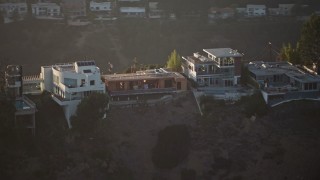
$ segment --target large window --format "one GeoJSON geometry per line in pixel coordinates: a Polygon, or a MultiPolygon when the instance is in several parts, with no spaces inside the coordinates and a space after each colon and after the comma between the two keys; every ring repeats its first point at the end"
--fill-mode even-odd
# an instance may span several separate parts
{"type": "Polygon", "coordinates": [[[234,58],[232,57],[225,57],[227,58],[222,58],[221,60],[221,64],[219,65],[224,66],[233,66],[234,64],[234,58]]]}
{"type": "Polygon", "coordinates": [[[316,90],[317,88],[317,83],[304,83],[304,90],[316,90]]]}
{"type": "Polygon", "coordinates": [[[77,80],[75,79],[68,78],[64,78],[64,84],[70,88],[78,87],[77,86],[77,80]]]}

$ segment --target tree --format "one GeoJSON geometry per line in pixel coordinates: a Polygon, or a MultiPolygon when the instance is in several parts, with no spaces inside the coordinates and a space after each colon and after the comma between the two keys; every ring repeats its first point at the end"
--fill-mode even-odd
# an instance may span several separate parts
{"type": "Polygon", "coordinates": [[[311,63],[316,63],[319,68],[320,62],[320,17],[313,14],[307,22],[303,26],[299,42],[299,50],[301,54],[301,57],[304,62],[304,64],[309,65],[313,64],[311,63]]]}
{"type": "Polygon", "coordinates": [[[93,132],[99,123],[103,118],[105,114],[108,107],[109,99],[109,98],[106,94],[96,93],[92,93],[91,95],[83,99],[80,103],[77,108],[76,115],[72,117],[72,122],[73,128],[81,134],[84,135],[93,132]]]}
{"type": "Polygon", "coordinates": [[[281,59],[282,60],[291,62],[293,64],[299,64],[303,63],[301,61],[301,56],[299,50],[299,44],[298,42],[295,48],[291,47],[293,46],[289,43],[286,45],[284,44],[282,48],[280,53],[281,59]]]}
{"type": "Polygon", "coordinates": [[[179,71],[177,72],[181,71],[181,57],[176,51],[175,49],[170,55],[168,58],[167,64],[167,68],[170,68],[175,71],[179,71]]]}

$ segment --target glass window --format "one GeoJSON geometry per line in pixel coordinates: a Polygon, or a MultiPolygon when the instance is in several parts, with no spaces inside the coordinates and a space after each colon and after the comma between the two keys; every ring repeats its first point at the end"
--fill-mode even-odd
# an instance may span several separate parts
{"type": "Polygon", "coordinates": [[[70,88],[77,87],[77,80],[75,79],[68,78],[64,78],[64,84],[70,88]]]}
{"type": "Polygon", "coordinates": [[[90,85],[95,85],[95,81],[93,80],[91,80],[90,83],[90,85]]]}

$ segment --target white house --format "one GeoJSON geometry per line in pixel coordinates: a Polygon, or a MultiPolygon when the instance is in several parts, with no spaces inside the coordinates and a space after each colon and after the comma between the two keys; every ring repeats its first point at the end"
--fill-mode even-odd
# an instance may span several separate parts
{"type": "Polygon", "coordinates": [[[79,61],[72,63],[58,64],[50,66],[42,66],[41,69],[40,77],[42,81],[40,85],[42,91],[45,90],[51,92],[53,100],[63,107],[64,112],[70,129],[72,126],[70,121],[70,117],[75,114],[78,105],[84,97],[88,96],[93,92],[105,93],[105,84],[101,80],[100,69],[96,66],[94,61],[79,61]]]}
{"type": "Polygon", "coordinates": [[[14,14],[14,12],[17,12],[20,17],[23,16],[25,16],[27,13],[27,4],[25,3],[1,3],[0,6],[0,11],[3,13],[4,17],[12,17],[14,14]]]}
{"type": "Polygon", "coordinates": [[[124,17],[145,17],[146,13],[145,7],[120,7],[120,14],[124,17]]]}
{"type": "Polygon", "coordinates": [[[39,3],[41,2],[34,4],[31,5],[32,11],[32,15],[36,17],[57,17],[61,16],[61,9],[59,5],[55,3],[39,3]]]}
{"type": "Polygon", "coordinates": [[[112,10],[112,6],[111,2],[100,2],[90,1],[90,10],[94,12],[101,12],[108,13],[112,10]]]}
{"type": "Polygon", "coordinates": [[[266,16],[266,5],[257,5],[249,4],[246,6],[246,10],[247,14],[245,14],[249,17],[255,17],[266,16]]]}
{"type": "Polygon", "coordinates": [[[217,48],[213,49],[202,49],[207,55],[205,56],[198,53],[194,53],[193,56],[189,56],[183,57],[182,66],[182,70],[185,75],[189,78],[193,80],[200,86],[222,87],[226,87],[235,85],[239,83],[240,79],[241,72],[241,68],[242,54],[238,53],[237,51],[230,48],[217,48]]]}

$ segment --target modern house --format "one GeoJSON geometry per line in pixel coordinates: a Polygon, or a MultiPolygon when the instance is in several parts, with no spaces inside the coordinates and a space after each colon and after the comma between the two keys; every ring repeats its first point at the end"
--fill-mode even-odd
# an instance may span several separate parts
{"type": "Polygon", "coordinates": [[[36,17],[43,18],[57,17],[61,17],[61,9],[59,5],[55,3],[39,3],[41,2],[34,4],[31,5],[32,11],[32,15],[36,17]]]}
{"type": "Polygon", "coordinates": [[[246,13],[247,17],[257,17],[266,16],[267,14],[266,5],[260,5],[248,4],[246,7],[246,13]]]}
{"type": "Polygon", "coordinates": [[[16,12],[19,17],[17,18],[24,17],[27,13],[28,9],[27,8],[27,4],[24,2],[18,2],[16,3],[0,3],[0,12],[2,12],[4,17],[8,18],[12,18],[16,12]]]}
{"type": "Polygon", "coordinates": [[[146,11],[145,7],[120,7],[119,11],[121,16],[124,17],[145,17],[146,15],[146,11]]]}
{"type": "Polygon", "coordinates": [[[90,1],[89,7],[91,9],[89,10],[97,14],[98,15],[110,15],[112,11],[112,3],[108,1],[109,2],[102,2],[90,1]]]}
{"type": "Polygon", "coordinates": [[[64,16],[72,18],[84,16],[86,16],[86,1],[84,0],[62,0],[61,6],[64,16]]]}
{"type": "Polygon", "coordinates": [[[183,91],[187,90],[187,81],[185,77],[180,74],[176,72],[171,72],[161,68],[159,69],[155,69],[142,71],[138,71],[135,73],[119,74],[105,75],[101,76],[105,79],[105,83],[108,91],[111,97],[118,97],[131,95],[152,94],[170,93],[178,91],[183,91]]]}
{"type": "Polygon", "coordinates": [[[261,89],[262,94],[267,104],[271,106],[275,106],[283,102],[294,100],[303,99],[315,99],[320,100],[320,76],[308,73],[294,66],[287,62],[268,62],[258,61],[256,62],[250,62],[248,65],[248,69],[250,73],[251,78],[256,81],[259,85],[261,89]]]}
{"type": "Polygon", "coordinates": [[[218,48],[214,49],[203,49],[207,56],[202,55],[199,53],[194,53],[193,56],[183,56],[182,68],[183,74],[184,74],[195,82],[200,86],[219,87],[228,87],[233,86],[239,84],[241,72],[241,68],[242,54],[230,48],[218,48]]]}
{"type": "Polygon", "coordinates": [[[14,120],[14,123],[15,127],[22,130],[22,129],[30,131],[30,129],[33,136],[35,135],[35,114],[37,110],[35,105],[30,99],[23,95],[23,90],[22,86],[23,82],[22,77],[22,66],[18,65],[8,65],[6,68],[5,72],[6,92],[7,96],[12,100],[16,109],[14,120]]]}
{"type": "Polygon", "coordinates": [[[42,66],[41,71],[40,78],[42,79],[41,86],[41,90],[44,91],[45,90],[51,92],[53,100],[63,107],[64,112],[70,129],[72,126],[70,121],[70,117],[75,114],[78,105],[84,97],[89,96],[92,92],[105,93],[105,84],[101,81],[101,77],[100,70],[96,65],[94,61],[77,61],[73,63],[58,64],[50,66],[42,66]]]}

